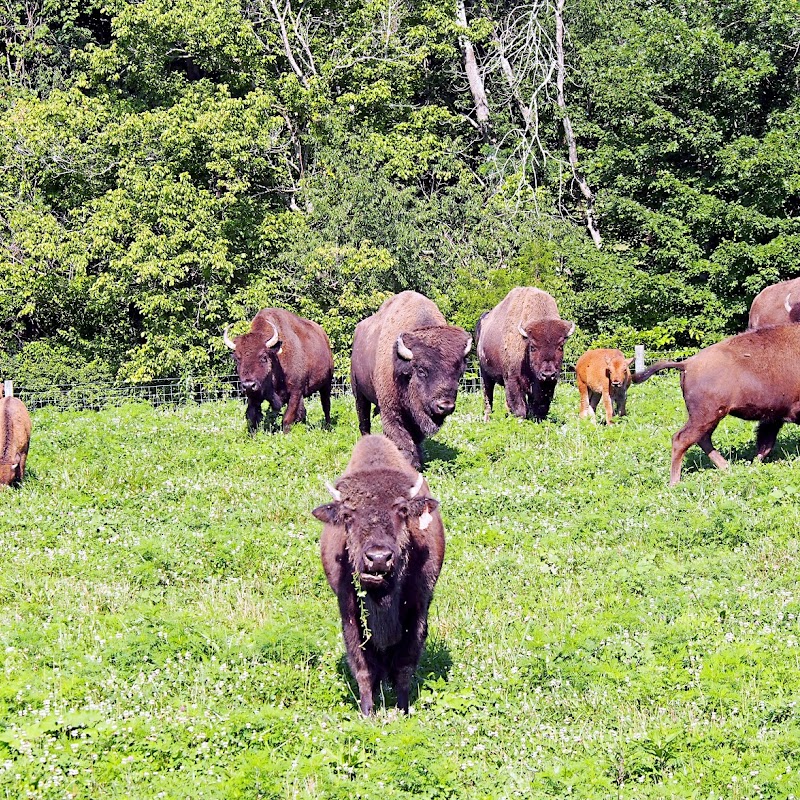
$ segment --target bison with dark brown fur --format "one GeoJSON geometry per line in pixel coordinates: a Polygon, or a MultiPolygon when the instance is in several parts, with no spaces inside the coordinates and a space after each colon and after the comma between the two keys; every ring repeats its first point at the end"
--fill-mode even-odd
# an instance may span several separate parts
{"type": "Polygon", "coordinates": [[[19,485],[24,478],[25,468],[29,447],[32,425],[30,416],[26,407],[20,400],[14,397],[5,397],[0,400],[0,486],[12,485],[19,485]]]}
{"type": "Polygon", "coordinates": [[[742,333],[704,349],[683,362],[661,361],[634,375],[633,381],[638,384],[663,369],[677,369],[681,371],[681,386],[688,414],[688,422],[673,436],[670,486],[679,482],[682,462],[686,451],[692,444],[699,444],[717,468],[726,469],[729,463],[712,445],[711,436],[721,420],[728,414],[747,420],[759,421],[757,432],[757,460],[764,460],[773,449],[779,430],[785,422],[800,423],[800,372],[795,365],[800,346],[800,325],[780,325],[742,333]]]}
{"type": "Polygon", "coordinates": [[[479,320],[476,333],[478,353],[485,405],[485,421],[489,420],[492,409],[495,384],[505,386],[507,407],[512,414],[521,418],[530,418],[541,421],[547,416],[562,365],[564,342],[575,330],[575,323],[561,320],[554,298],[546,292],[533,287],[516,287],[501,302],[479,320]]]}
{"type": "Polygon", "coordinates": [[[800,321],[800,277],[768,286],[761,291],[752,302],[749,314],[749,330],[756,330],[767,326],[794,323],[800,321]]]}
{"type": "Polygon", "coordinates": [[[372,714],[374,698],[381,680],[388,679],[395,687],[398,708],[408,712],[410,683],[419,661],[427,634],[428,610],[443,561],[445,546],[444,532],[437,501],[431,497],[425,478],[410,466],[396,446],[384,436],[366,436],[358,441],[345,472],[330,489],[335,501],[314,509],[313,515],[324,523],[321,541],[321,559],[330,586],[337,595],[348,661],[359,688],[361,712],[366,715],[372,714]]]}
{"type": "Polygon", "coordinates": [[[427,437],[434,435],[455,408],[459,381],[466,368],[466,358],[473,340],[463,329],[448,325],[435,303],[415,292],[405,291],[386,300],[375,314],[359,323],[355,330],[351,364],[351,378],[361,434],[369,434],[371,429],[370,410],[374,404],[381,415],[384,434],[392,440],[415,468],[421,468],[422,460],[421,442],[427,437]]]}
{"type": "Polygon", "coordinates": [[[627,390],[631,382],[630,365],[634,362],[633,358],[627,359],[619,349],[600,349],[586,351],[576,362],[576,381],[580,395],[579,418],[591,417],[596,422],[595,410],[601,398],[605,411],[606,423],[611,425],[614,409],[618,416],[625,416],[627,390]]]}
{"type": "Polygon", "coordinates": [[[256,432],[262,420],[261,404],[266,399],[277,414],[286,405],[282,423],[283,431],[288,432],[294,422],[304,420],[306,415],[303,398],[319,392],[326,425],[330,425],[330,400],[333,371],[333,359],[328,337],[320,325],[282,309],[271,308],[260,310],[253,320],[249,332],[231,339],[226,328],[223,336],[226,346],[232,350],[239,378],[248,400],[246,416],[251,434],[256,432]]]}

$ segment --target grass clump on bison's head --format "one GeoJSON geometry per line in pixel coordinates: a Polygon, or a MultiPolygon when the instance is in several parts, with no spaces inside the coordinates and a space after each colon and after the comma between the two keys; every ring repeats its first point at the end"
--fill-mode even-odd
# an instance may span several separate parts
{"type": "Polygon", "coordinates": [[[358,436],[352,400],[334,401],[335,428],[324,432],[319,402],[309,402],[309,425],[297,425],[286,435],[264,431],[248,437],[241,404],[231,402],[155,410],[142,404],[85,413],[35,412],[27,479],[20,489],[0,492],[3,679],[0,683],[0,790],[18,798],[501,797],[787,797],[798,794],[795,753],[800,732],[798,646],[800,527],[800,429],[786,425],[770,462],[753,466],[754,426],[726,418],[714,439],[731,471],[717,472],[700,451],[688,451],[681,485],[667,488],[671,437],[686,418],[675,375],[631,387],[627,416],[606,427],[579,421],[577,389],[560,384],[547,422],[539,425],[508,416],[498,396],[492,421],[483,424],[481,397],[462,394],[452,417],[426,446],[428,483],[441,505],[448,546],[430,614],[430,633],[412,694],[412,715],[398,717],[392,696],[376,697],[377,719],[360,719],[355,685],[346,665],[335,598],[325,582],[318,551],[319,525],[309,511],[329,498],[323,482],[342,474],[358,436]]]}

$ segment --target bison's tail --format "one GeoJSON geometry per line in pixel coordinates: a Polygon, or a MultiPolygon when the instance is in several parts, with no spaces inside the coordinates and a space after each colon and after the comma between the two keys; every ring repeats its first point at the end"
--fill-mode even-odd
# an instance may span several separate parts
{"type": "Polygon", "coordinates": [[[645,381],[653,375],[665,369],[677,369],[683,372],[686,368],[686,361],[659,361],[649,367],[642,372],[638,372],[632,376],[633,383],[640,383],[645,381]]]}

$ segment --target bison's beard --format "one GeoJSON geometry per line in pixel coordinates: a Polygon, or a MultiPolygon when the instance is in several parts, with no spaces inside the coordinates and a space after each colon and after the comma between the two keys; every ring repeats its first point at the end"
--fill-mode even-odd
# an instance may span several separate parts
{"type": "Polygon", "coordinates": [[[363,601],[366,614],[366,621],[370,636],[369,640],[378,650],[384,650],[398,643],[402,636],[402,628],[400,616],[400,591],[394,591],[376,597],[372,592],[368,591],[363,601]]]}

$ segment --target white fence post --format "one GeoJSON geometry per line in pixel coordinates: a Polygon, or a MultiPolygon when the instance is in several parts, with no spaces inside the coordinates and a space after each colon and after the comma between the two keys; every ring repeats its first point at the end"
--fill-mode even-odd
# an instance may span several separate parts
{"type": "Polygon", "coordinates": [[[635,345],[635,372],[638,373],[644,371],[645,367],[645,350],[644,345],[635,345]]]}
{"type": "Polygon", "coordinates": [[[13,380],[4,380],[4,397],[13,397],[13,380]]]}

